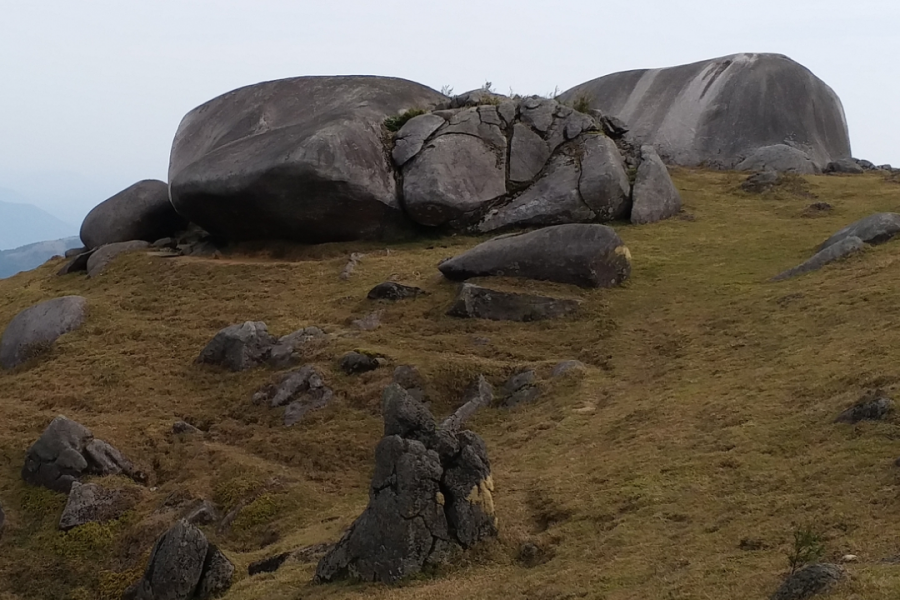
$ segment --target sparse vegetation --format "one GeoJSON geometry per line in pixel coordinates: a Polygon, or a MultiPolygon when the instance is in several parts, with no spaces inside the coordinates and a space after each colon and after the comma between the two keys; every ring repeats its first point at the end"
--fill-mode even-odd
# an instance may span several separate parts
{"type": "Polygon", "coordinates": [[[793,533],[793,543],[787,555],[791,575],[804,566],[818,561],[824,556],[825,552],[824,541],[822,535],[815,529],[811,526],[807,525],[796,529],[793,533]]]}
{"type": "Polygon", "coordinates": [[[581,93],[574,97],[570,104],[571,108],[578,112],[586,114],[590,114],[592,107],[593,100],[592,96],[586,93],[581,93]]]}
{"type": "Polygon", "coordinates": [[[386,129],[390,132],[398,132],[408,121],[417,116],[425,114],[426,111],[421,109],[410,109],[398,115],[386,118],[383,123],[386,129]]]}
{"type": "Polygon", "coordinates": [[[897,210],[900,187],[876,173],[854,177],[803,177],[811,193],[834,207],[813,220],[801,216],[811,200],[788,193],[762,198],[737,191],[745,173],[672,171],[693,222],[677,219],[642,227],[614,224],[634,256],[632,277],[622,289],[586,290],[548,283],[500,279],[492,287],[581,299],[584,308],[570,320],[536,323],[462,322],[443,315],[457,286],[439,278],[434,265],[480,240],[460,235],[393,246],[364,242],[305,247],[286,245],[274,261],[262,245],[243,245],[219,259],[160,259],[140,253],[121,256],[101,278],[55,277],[60,261],[0,282],[0,324],[39,300],[73,293],[87,297],[91,313],[84,328],[60,338],[50,356],[0,376],[0,495],[8,520],[0,545],[0,599],[116,598],[141,573],[154,540],[178,511],[160,511],[167,497],[177,491],[221,502],[221,510],[245,497],[262,499],[228,532],[205,531],[245,575],[249,562],[312,544],[335,541],[366,505],[375,447],[381,437],[380,392],[391,379],[391,367],[352,377],[337,370],[336,359],[358,347],[385,357],[394,365],[415,363],[426,379],[434,413],[449,415],[473,376],[483,372],[496,385],[521,366],[534,367],[544,383],[558,360],[577,359],[589,365],[580,378],[550,383],[540,401],[510,410],[484,409],[469,422],[490,448],[500,539],[463,555],[435,578],[421,578],[398,587],[343,585],[309,586],[316,562],[291,561],[274,574],[238,580],[225,600],[359,599],[426,600],[434,598],[509,599],[768,598],[785,572],[785,537],[799,520],[815,523],[828,548],[861,555],[850,580],[833,598],[892,598],[900,595],[900,569],[880,560],[897,555],[896,422],[868,422],[844,428],[831,421],[870,386],[898,394],[896,302],[900,292],[900,241],[892,241],[803,277],[773,285],[766,279],[808,258],[810,250],[841,227],[874,212],[897,210]],[[65,496],[26,486],[19,475],[23,453],[57,413],[76,419],[131,457],[152,479],[129,521],[66,535],[56,531],[65,496]],[[278,335],[312,324],[341,335],[309,357],[335,391],[335,401],[290,429],[282,427],[280,410],[252,404],[251,395],[274,375],[266,368],[231,374],[192,363],[218,328],[249,319],[262,320],[278,335]],[[385,306],[380,329],[347,335],[349,321],[373,311],[367,290],[390,278],[426,289],[430,295],[385,306]],[[348,282],[338,278],[350,252],[366,252],[367,258],[348,282]],[[171,436],[176,418],[204,425],[202,436],[171,436]]]}

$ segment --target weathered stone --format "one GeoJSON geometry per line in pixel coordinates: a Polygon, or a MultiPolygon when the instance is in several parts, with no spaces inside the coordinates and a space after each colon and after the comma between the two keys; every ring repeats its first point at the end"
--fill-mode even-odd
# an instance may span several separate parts
{"type": "Polygon", "coordinates": [[[492,201],[506,193],[506,179],[505,152],[499,152],[481,139],[472,135],[460,134],[444,134],[430,141],[416,158],[403,166],[403,195],[405,208],[411,218],[422,225],[438,226],[482,209],[492,201]]]}
{"type": "Polygon", "coordinates": [[[82,254],[89,251],[89,249],[85,247],[79,247],[75,248],[71,248],[66,250],[63,256],[68,259],[73,258],[82,254]]]}
{"type": "Polygon", "coordinates": [[[207,553],[203,568],[203,571],[196,594],[197,600],[205,600],[219,597],[225,593],[231,586],[235,568],[233,564],[216,546],[210,544],[207,553]]]}
{"type": "Polygon", "coordinates": [[[242,324],[231,325],[219,331],[199,355],[197,362],[221,366],[234,371],[242,371],[262,364],[268,359],[272,348],[276,342],[275,338],[269,334],[265,323],[248,321],[242,324]]]}
{"type": "Polygon", "coordinates": [[[515,183],[523,183],[530,182],[540,173],[550,156],[550,150],[544,140],[527,125],[523,123],[518,123],[514,126],[510,149],[509,166],[509,180],[515,183]]]}
{"type": "Polygon", "coordinates": [[[88,262],[90,258],[96,250],[96,249],[85,251],[76,255],[57,272],[58,277],[59,276],[65,275],[77,272],[86,272],[88,268],[88,262]]]}
{"type": "Polygon", "coordinates": [[[221,516],[215,505],[210,500],[200,500],[188,509],[183,516],[186,521],[193,525],[209,525],[215,523],[220,520],[221,516]]]}
{"type": "Polygon", "coordinates": [[[772,281],[780,281],[811,272],[819,269],[827,264],[846,257],[860,251],[865,247],[865,243],[854,235],[843,239],[836,243],[825,248],[803,263],[772,278],[772,281]]]}
{"type": "Polygon", "coordinates": [[[102,273],[111,262],[117,257],[122,254],[149,248],[149,243],[145,241],[127,241],[104,245],[96,248],[87,261],[87,271],[88,277],[95,277],[102,273]]]}
{"type": "Polygon", "coordinates": [[[269,349],[268,364],[276,368],[285,368],[297,363],[302,359],[303,355],[327,342],[328,336],[324,331],[317,327],[312,326],[301,329],[278,339],[277,343],[269,349]]]}
{"type": "Polygon", "coordinates": [[[825,563],[807,565],[789,576],[770,598],[770,600],[807,600],[817,595],[827,591],[846,576],[844,569],[837,565],[825,563]]]}
{"type": "Polygon", "coordinates": [[[868,244],[877,245],[891,240],[896,234],[900,233],[900,213],[877,213],[864,218],[849,225],[838,231],[819,246],[818,251],[821,251],[847,238],[856,237],[868,244]]]}
{"type": "Polygon", "coordinates": [[[172,431],[175,435],[184,434],[193,434],[202,433],[199,429],[188,423],[184,421],[178,421],[173,424],[172,431]]]}
{"type": "Polygon", "coordinates": [[[83,455],[84,449],[93,438],[93,434],[83,426],[62,416],[58,416],[50,424],[27,452],[22,472],[23,479],[29,484],[68,494],[74,482],[83,474],[88,471],[89,463],[83,455]]]}
{"type": "Polygon", "coordinates": [[[511,376],[504,385],[502,391],[503,399],[501,404],[503,407],[510,408],[520,404],[529,403],[535,400],[540,396],[541,392],[537,385],[536,373],[532,370],[525,370],[511,376]]]}
{"type": "Polygon", "coordinates": [[[561,376],[568,372],[575,370],[582,370],[586,368],[585,364],[576,360],[567,360],[559,362],[555,365],[551,373],[551,377],[556,378],[561,376]]]}
{"type": "Polygon", "coordinates": [[[755,149],[748,157],[736,165],[735,169],[739,171],[773,171],[781,173],[790,172],[802,174],[820,174],[821,170],[807,153],[802,150],[786,144],[777,144],[766,146],[755,149]]]}
{"type": "Polygon", "coordinates": [[[635,224],[649,224],[675,216],[681,209],[681,198],[673,183],[666,167],[654,148],[650,146],[641,146],[641,153],[642,162],[638,168],[632,193],[633,205],[631,215],[631,222],[635,224]]]}
{"type": "Polygon", "coordinates": [[[172,235],[187,225],[187,221],[177,213],[169,200],[169,189],[166,183],[156,180],[142,180],[102,202],[88,213],[81,226],[80,237],[87,248],[97,248],[105,245],[136,240],[151,242],[164,237],[172,235]]]}
{"type": "Polygon", "coordinates": [[[533,295],[502,292],[464,283],[460,287],[456,299],[446,314],[455,317],[529,322],[563,317],[577,311],[580,302],[533,295]]]}
{"type": "Polygon", "coordinates": [[[894,404],[891,398],[887,396],[883,390],[875,390],[867,393],[860,398],[858,402],[841,413],[835,420],[835,422],[854,424],[864,420],[881,420],[893,410],[894,404]]]}
{"type": "Polygon", "coordinates": [[[613,229],[599,224],[569,224],[545,228],[524,234],[502,236],[483,243],[456,257],[442,262],[438,268],[449,279],[458,281],[480,276],[508,276],[553,281],[587,287],[610,287],[618,285],[631,274],[630,254],[622,241],[613,229]]]}
{"type": "Polygon", "coordinates": [[[93,522],[101,523],[117,519],[135,505],[137,498],[136,494],[124,490],[107,489],[95,484],[83,484],[73,480],[66,505],[59,521],[59,528],[64,531],[93,522]]]}
{"type": "Polygon", "coordinates": [[[402,167],[421,150],[426,140],[447,122],[441,117],[433,114],[422,114],[411,119],[397,132],[391,156],[398,167],[402,167]]]}
{"type": "Polygon", "coordinates": [[[0,368],[11,369],[48,350],[55,341],[63,335],[79,328],[85,319],[86,300],[79,296],[64,296],[37,304],[17,314],[7,326],[0,340],[0,368]]]}
{"type": "Polygon", "coordinates": [[[744,53],[668,68],[630,71],[611,74],[582,84],[563,93],[560,100],[568,103],[579,97],[589,98],[591,106],[606,115],[617,117],[628,123],[632,136],[641,143],[654,145],[667,162],[685,166],[704,166],[731,169],[757,149],[784,143],[786,139],[807,150],[813,161],[820,167],[833,160],[850,156],[849,134],[841,102],[834,91],[807,69],[783,55],[744,53]]]}
{"type": "Polygon", "coordinates": [[[351,352],[346,354],[340,359],[339,364],[340,368],[347,374],[356,374],[371,371],[377,369],[380,365],[376,358],[368,355],[357,352],[351,352]]]}
{"type": "Polygon", "coordinates": [[[425,398],[425,381],[415,366],[409,365],[402,365],[395,368],[392,378],[392,382],[401,386],[409,394],[419,402],[423,402],[425,398]]]}
{"type": "Polygon", "coordinates": [[[471,431],[464,431],[459,434],[461,451],[443,473],[442,487],[446,494],[445,507],[450,535],[457,540],[463,548],[473,547],[479,541],[497,535],[497,528],[493,497],[494,487],[486,447],[483,440],[471,431]]]}
{"type": "Polygon", "coordinates": [[[772,190],[776,185],[782,181],[782,177],[780,173],[776,171],[769,170],[751,175],[741,184],[741,189],[749,193],[764,193],[772,190]]]}
{"type": "Polygon", "coordinates": [[[451,117],[447,126],[438,135],[461,134],[476,137],[482,140],[491,146],[493,150],[505,153],[507,148],[507,140],[501,129],[502,122],[495,106],[480,106],[459,111],[451,117]]]}
{"type": "Polygon", "coordinates": [[[582,201],[592,210],[598,220],[607,221],[621,218],[627,215],[631,208],[631,187],[622,157],[614,142],[608,137],[601,135],[586,135],[582,143],[581,174],[578,186],[582,201]]]}
{"type": "Polygon", "coordinates": [[[877,170],[878,168],[875,164],[870,161],[863,159],[855,159],[855,161],[859,167],[861,167],[864,171],[877,170]]]}
{"type": "Polygon", "coordinates": [[[184,520],[180,520],[158,539],[151,553],[147,568],[141,580],[129,591],[129,595],[136,600],[188,600],[194,598],[202,578],[208,552],[210,546],[204,534],[198,529],[184,520]]]}
{"type": "Polygon", "coordinates": [[[422,85],[398,78],[355,76],[328,77],[302,77],[265,82],[237,89],[214,99],[188,113],[182,121],[173,143],[169,168],[171,200],[177,211],[215,236],[231,240],[256,239],[288,239],[306,244],[388,236],[412,228],[401,209],[392,165],[383,145],[383,120],[413,108],[428,110],[446,97],[422,85]]]}
{"type": "Polygon", "coordinates": [[[251,563],[248,568],[248,573],[250,577],[262,573],[269,573],[277,571],[291,556],[291,552],[286,552],[251,563]]]}
{"type": "Polygon", "coordinates": [[[102,440],[97,439],[93,439],[84,447],[84,455],[90,465],[91,472],[102,476],[123,474],[130,477],[135,476],[135,469],[132,463],[126,458],[114,447],[102,440]]]}
{"type": "Polygon", "coordinates": [[[487,105],[491,106],[499,104],[509,100],[507,96],[501,95],[483,87],[453,96],[449,101],[441,103],[438,108],[447,109],[454,109],[487,105]]]}
{"type": "Polygon", "coordinates": [[[837,160],[829,162],[823,169],[823,173],[828,174],[860,174],[864,173],[864,169],[852,158],[842,158],[837,160]]]}
{"type": "Polygon", "coordinates": [[[556,101],[533,96],[520,101],[519,108],[519,113],[521,122],[530,126],[541,133],[547,133],[552,125],[558,104],[556,101]]]}
{"type": "Polygon", "coordinates": [[[551,162],[543,176],[513,201],[488,213],[478,226],[480,232],[489,232],[514,227],[557,225],[571,223],[593,222],[597,217],[584,202],[579,193],[580,170],[575,158],[558,154],[551,162]]]}
{"type": "Polygon", "coordinates": [[[425,294],[424,290],[417,287],[403,285],[393,282],[384,282],[376,286],[368,292],[367,298],[371,300],[380,300],[397,301],[408,298],[413,298],[425,294]]]}

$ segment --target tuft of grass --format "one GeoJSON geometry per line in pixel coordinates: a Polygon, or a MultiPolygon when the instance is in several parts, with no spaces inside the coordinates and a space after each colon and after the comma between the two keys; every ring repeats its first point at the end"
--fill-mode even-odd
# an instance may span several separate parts
{"type": "Polygon", "coordinates": [[[571,108],[580,113],[589,114],[592,108],[593,98],[590,94],[582,93],[574,97],[570,104],[571,108]]]}
{"type": "Polygon", "coordinates": [[[806,526],[796,529],[793,533],[793,543],[787,555],[791,575],[804,566],[819,561],[825,554],[825,548],[823,536],[819,531],[811,526],[806,526]]]}
{"type": "Polygon", "coordinates": [[[395,116],[388,117],[383,121],[384,126],[388,131],[393,133],[399,131],[408,121],[417,116],[425,114],[425,110],[414,108],[395,116]]]}

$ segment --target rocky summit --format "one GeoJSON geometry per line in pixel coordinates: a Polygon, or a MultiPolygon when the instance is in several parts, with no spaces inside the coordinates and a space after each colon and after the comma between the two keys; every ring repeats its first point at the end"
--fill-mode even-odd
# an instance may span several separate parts
{"type": "Polygon", "coordinates": [[[667,69],[611,75],[555,98],[499,93],[490,87],[449,96],[405,79],[362,76],[300,77],[249,85],[213,99],[188,113],[174,137],[168,182],[142,181],[99,203],[82,225],[84,246],[0,284],[0,600],[418,599],[723,598],[735,599],[892,598],[900,596],[897,550],[898,384],[896,306],[900,288],[900,180],[894,168],[851,157],[839,101],[822,81],[784,56],[748,54],[667,69]]]}

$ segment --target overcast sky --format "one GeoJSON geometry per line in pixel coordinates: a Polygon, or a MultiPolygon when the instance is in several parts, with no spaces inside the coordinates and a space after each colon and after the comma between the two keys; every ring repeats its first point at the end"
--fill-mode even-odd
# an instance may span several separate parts
{"type": "Polygon", "coordinates": [[[844,102],[855,156],[900,166],[900,2],[893,0],[758,0],[738,4],[707,0],[643,0],[639,2],[611,2],[600,0],[453,0],[439,3],[408,0],[0,0],[0,187],[14,188],[73,223],[96,203],[141,178],[166,178],[170,142],[182,116],[200,103],[237,87],[271,79],[302,75],[369,74],[405,77],[439,89],[446,84],[461,92],[491,81],[499,92],[547,94],[614,71],[675,65],[740,52],[781,52],[808,67],[834,89],[844,102]]]}

